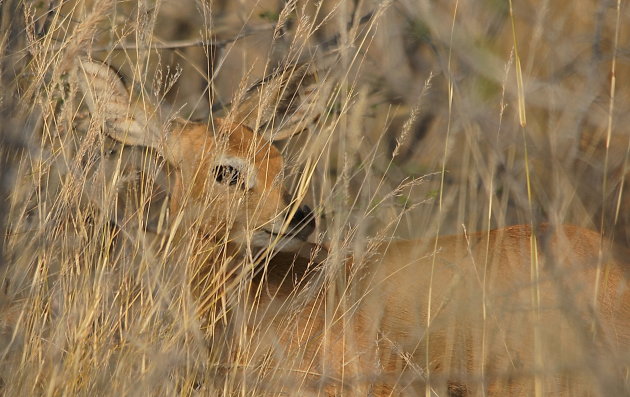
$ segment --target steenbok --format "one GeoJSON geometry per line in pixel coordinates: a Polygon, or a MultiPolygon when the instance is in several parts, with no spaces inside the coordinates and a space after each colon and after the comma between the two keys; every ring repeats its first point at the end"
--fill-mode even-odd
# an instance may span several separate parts
{"type": "MultiPolygon", "coordinates": [[[[242,286],[244,278],[249,281],[228,309],[228,321],[217,321],[213,328],[212,347],[226,351],[223,374],[235,376],[242,392],[251,395],[324,395],[328,396],[509,395],[629,395],[630,293],[627,258],[616,258],[597,232],[566,225],[515,226],[484,232],[411,241],[388,241],[375,244],[360,255],[339,258],[320,248],[318,261],[306,239],[315,226],[310,209],[300,206],[282,189],[283,159],[279,151],[240,121],[213,120],[208,125],[177,119],[166,122],[160,118],[160,110],[134,100],[114,71],[104,64],[83,59],[78,62],[79,82],[93,116],[102,119],[104,132],[124,144],[151,147],[177,170],[177,181],[171,191],[171,223],[197,232],[203,254],[199,253],[192,283],[195,297],[202,302],[210,302],[208,285],[232,257],[251,264],[220,279],[222,283],[242,286]],[[270,251],[278,251],[257,262],[251,254],[253,246],[270,251]]],[[[278,98],[279,89],[269,91],[271,98],[278,98]]],[[[278,135],[283,139],[301,128],[278,135]]]]}

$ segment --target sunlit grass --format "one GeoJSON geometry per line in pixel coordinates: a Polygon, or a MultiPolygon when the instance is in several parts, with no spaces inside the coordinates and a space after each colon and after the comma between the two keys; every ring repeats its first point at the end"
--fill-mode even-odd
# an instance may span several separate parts
{"type": "MultiPolygon", "coordinates": [[[[222,257],[200,300],[188,288],[201,256],[220,251],[220,246],[204,246],[168,207],[174,172],[155,151],[121,145],[106,137],[96,115],[88,114],[73,76],[74,59],[87,53],[120,69],[137,102],[156,105],[164,119],[189,116],[209,123],[215,116],[246,123],[266,136],[288,127],[306,130],[280,144],[287,163],[284,182],[296,198],[292,211],[303,201],[315,208],[319,224],[311,240],[328,246],[324,283],[328,283],[327,321],[342,321],[355,296],[345,283],[344,259],[353,253],[358,263],[378,241],[491,229],[513,224],[570,223],[597,229],[625,248],[630,240],[630,195],[626,192],[630,150],[630,136],[623,126],[630,124],[628,40],[629,10],[620,3],[610,9],[593,1],[581,0],[565,9],[552,2],[477,3],[454,1],[424,6],[415,2],[340,2],[271,4],[164,2],[131,4],[117,1],[5,2],[2,6],[2,93],[4,146],[0,148],[10,193],[3,207],[5,225],[0,328],[2,395],[255,395],[274,390],[274,382],[294,390],[318,386],[311,374],[325,380],[328,374],[299,373],[287,380],[285,368],[275,370],[273,352],[259,362],[247,362],[248,352],[256,350],[244,321],[232,323],[234,303],[244,301],[251,271],[265,259],[247,251],[246,260],[222,257]],[[266,95],[264,76],[295,63],[308,65],[314,76],[296,82],[278,97],[266,95]],[[307,84],[303,109],[291,109],[292,89],[307,84]],[[281,106],[298,114],[298,119],[275,119],[269,116],[281,106]],[[20,151],[7,144],[16,141],[20,151]]],[[[294,306],[319,290],[314,282],[295,293],[294,306]]],[[[300,357],[289,357],[282,364],[297,366],[300,357]]],[[[298,324],[297,319],[287,318],[287,328],[298,324]]]]}

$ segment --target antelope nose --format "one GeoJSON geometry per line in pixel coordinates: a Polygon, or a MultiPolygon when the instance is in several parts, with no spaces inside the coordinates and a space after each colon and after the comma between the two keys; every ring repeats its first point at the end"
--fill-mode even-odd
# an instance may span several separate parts
{"type": "Polygon", "coordinates": [[[293,217],[290,222],[290,226],[295,230],[295,236],[301,239],[306,240],[310,234],[314,231],[316,225],[314,215],[312,209],[305,204],[297,209],[293,217]]]}

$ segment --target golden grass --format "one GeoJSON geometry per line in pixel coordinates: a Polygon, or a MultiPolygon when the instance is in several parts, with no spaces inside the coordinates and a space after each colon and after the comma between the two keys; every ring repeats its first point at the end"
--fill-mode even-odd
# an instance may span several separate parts
{"type": "MultiPolygon", "coordinates": [[[[285,183],[317,210],[319,221],[315,241],[329,241],[331,258],[326,280],[337,287],[329,303],[349,306],[339,272],[347,252],[363,253],[374,241],[488,229],[518,223],[569,223],[596,228],[623,247],[630,247],[630,198],[625,181],[629,174],[630,142],[630,7],[620,2],[577,1],[572,3],[538,1],[424,2],[406,1],[316,2],[300,1],[212,2],[30,1],[6,0],[1,3],[0,194],[7,194],[0,206],[3,262],[0,331],[0,373],[3,395],[258,395],[271,386],[259,379],[240,379],[227,353],[252,349],[243,330],[236,339],[217,331],[226,325],[232,299],[240,299],[247,277],[227,286],[220,280],[211,280],[212,316],[204,325],[197,314],[200,303],[190,295],[187,264],[194,261],[194,246],[177,237],[166,204],[171,183],[167,164],[152,151],[123,146],[106,138],[80,101],[71,71],[74,58],[86,52],[119,68],[141,101],[160,103],[162,113],[206,120],[221,114],[236,118],[227,105],[254,99],[253,112],[270,105],[248,88],[280,66],[303,62],[318,71],[312,107],[301,111],[310,128],[282,145],[289,166],[285,183]]],[[[278,128],[283,120],[271,120],[264,128],[278,128]]],[[[250,118],[259,128],[263,113],[250,118]]]]}

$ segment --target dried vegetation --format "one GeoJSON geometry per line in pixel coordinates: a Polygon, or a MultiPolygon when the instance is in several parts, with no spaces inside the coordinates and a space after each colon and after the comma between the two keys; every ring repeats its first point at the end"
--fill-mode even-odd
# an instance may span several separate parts
{"type": "Polygon", "coordinates": [[[163,159],[151,150],[123,146],[101,134],[101,126],[82,104],[73,69],[76,57],[89,54],[118,68],[137,100],[158,105],[163,120],[177,116],[207,121],[216,116],[242,121],[264,135],[286,128],[307,129],[281,145],[288,164],[286,184],[303,193],[320,218],[314,240],[330,242],[330,281],[333,285],[343,256],[364,251],[373,241],[482,230],[520,223],[570,223],[598,230],[624,249],[630,247],[630,14],[628,3],[608,0],[444,1],[232,1],[0,0],[0,262],[2,269],[0,364],[3,395],[258,395],[271,387],[254,379],[240,380],[224,353],[237,344],[248,350],[246,335],[228,340],[212,330],[226,321],[234,292],[223,286],[215,288],[210,326],[198,318],[199,305],[188,289],[186,264],[195,254],[185,239],[176,238],[167,206],[173,179],[163,159]],[[267,98],[265,77],[296,64],[307,65],[309,72],[279,97],[267,98]],[[316,98],[300,109],[291,108],[297,86],[316,98]],[[270,117],[279,109],[292,117],[270,117]]]}

